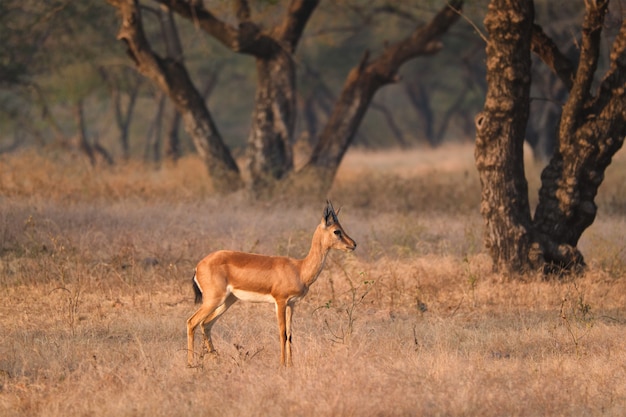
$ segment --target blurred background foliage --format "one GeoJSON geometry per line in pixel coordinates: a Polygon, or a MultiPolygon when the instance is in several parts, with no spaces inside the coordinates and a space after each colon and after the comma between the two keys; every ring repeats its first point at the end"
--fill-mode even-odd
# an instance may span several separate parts
{"type": "MultiPolygon", "coordinates": [[[[158,91],[137,74],[121,43],[116,37],[120,22],[115,9],[104,0],[71,1],[67,0],[5,0],[0,3],[0,113],[0,151],[5,152],[22,147],[41,147],[46,150],[71,148],[79,140],[81,125],[86,140],[103,146],[114,158],[159,159],[162,153],[161,138],[169,128],[162,125],[174,111],[158,91]],[[82,124],[77,123],[76,106],[81,108],[82,124]],[[126,125],[127,146],[123,144],[122,133],[126,125]]],[[[464,5],[463,18],[443,37],[444,47],[440,53],[414,60],[402,67],[400,81],[378,92],[358,133],[354,145],[372,148],[428,146],[435,147],[445,142],[474,141],[474,116],[482,107],[486,88],[483,21],[488,0],[475,0],[464,5]]],[[[307,26],[297,52],[299,113],[295,141],[308,148],[321,130],[347,75],[368,49],[373,57],[388,43],[402,38],[416,26],[429,20],[443,5],[443,1],[427,0],[409,2],[397,0],[340,1],[322,1],[307,26]]],[[[174,16],[186,63],[192,74],[196,87],[205,94],[208,106],[228,146],[237,154],[246,145],[255,93],[255,63],[252,57],[233,53],[190,23],[174,16]]],[[[562,88],[546,67],[540,64],[534,66],[533,106],[539,108],[530,124],[529,141],[539,156],[550,153],[550,131],[558,117],[562,88]]],[[[575,56],[583,4],[577,1],[556,4],[548,0],[536,0],[537,19],[562,49],[575,56]]],[[[143,0],[144,25],[156,52],[165,53],[164,37],[160,22],[162,12],[156,2],[143,0]]],[[[252,18],[268,28],[281,17],[287,1],[264,1],[252,2],[252,18]]],[[[204,1],[206,9],[232,25],[237,23],[228,0],[204,1]]],[[[173,126],[181,138],[183,154],[194,151],[181,128],[173,126]]]]}

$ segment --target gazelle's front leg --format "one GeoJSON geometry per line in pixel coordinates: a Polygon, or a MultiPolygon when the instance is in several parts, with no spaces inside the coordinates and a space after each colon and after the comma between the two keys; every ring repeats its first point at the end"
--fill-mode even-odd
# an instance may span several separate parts
{"type": "Polygon", "coordinates": [[[281,350],[280,357],[280,363],[283,367],[285,364],[287,344],[287,322],[286,317],[287,305],[286,301],[278,300],[276,302],[276,309],[279,329],[280,345],[281,350]]]}
{"type": "Polygon", "coordinates": [[[287,366],[293,366],[292,357],[292,322],[293,310],[294,306],[291,302],[286,305],[286,312],[285,316],[286,320],[286,354],[287,366]]]}

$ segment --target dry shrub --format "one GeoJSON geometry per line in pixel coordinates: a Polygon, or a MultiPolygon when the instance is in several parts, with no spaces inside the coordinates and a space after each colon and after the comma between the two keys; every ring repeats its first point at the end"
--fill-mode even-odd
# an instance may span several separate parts
{"type": "Polygon", "coordinates": [[[88,167],[81,161],[28,153],[1,157],[0,184],[0,415],[304,415],[621,415],[626,402],[626,301],[624,220],[618,209],[625,204],[618,179],[626,170],[618,158],[599,197],[601,214],[580,243],[590,265],[586,274],[557,280],[531,275],[516,279],[495,274],[481,244],[482,222],[478,213],[478,184],[472,169],[471,148],[459,146],[436,151],[379,154],[351,153],[332,191],[345,230],[360,244],[354,254],[331,253],[323,274],[296,308],[294,319],[294,368],[280,370],[276,319],[272,305],[236,303],[212,330],[220,356],[203,360],[201,368],[186,369],[185,319],[194,311],[191,278],[196,262],[210,251],[222,248],[304,257],[325,202],[308,206],[287,201],[251,203],[239,195],[217,198],[206,185],[203,168],[193,157],[155,171],[134,163],[108,169],[88,167]]]}
{"type": "Polygon", "coordinates": [[[362,208],[378,213],[387,211],[408,213],[419,218],[424,213],[449,213],[454,214],[476,212],[480,202],[480,187],[478,177],[466,147],[448,145],[433,151],[396,151],[389,154],[378,154],[365,151],[356,151],[348,155],[338,174],[337,180],[331,193],[344,203],[354,207],[362,208]]]}
{"type": "Polygon", "coordinates": [[[139,199],[143,201],[185,201],[196,200],[212,194],[212,190],[206,176],[206,170],[199,159],[195,157],[185,157],[175,164],[167,163],[160,166],[150,167],[138,161],[121,162],[111,167],[106,165],[93,168],[84,157],[70,153],[60,153],[46,154],[42,151],[28,149],[13,155],[0,155],[0,195],[7,197],[29,197],[36,196],[44,200],[61,201],[65,203],[80,202],[107,202],[131,199],[139,199]]]}

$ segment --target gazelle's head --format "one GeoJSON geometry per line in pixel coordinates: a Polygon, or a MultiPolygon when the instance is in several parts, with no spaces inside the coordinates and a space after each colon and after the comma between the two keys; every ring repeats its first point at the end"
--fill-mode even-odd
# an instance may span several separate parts
{"type": "Polygon", "coordinates": [[[337,214],[339,211],[335,212],[331,202],[327,200],[327,205],[324,211],[322,219],[319,228],[324,232],[323,241],[325,246],[336,249],[348,252],[355,250],[357,244],[344,230],[338,220],[337,214]]]}

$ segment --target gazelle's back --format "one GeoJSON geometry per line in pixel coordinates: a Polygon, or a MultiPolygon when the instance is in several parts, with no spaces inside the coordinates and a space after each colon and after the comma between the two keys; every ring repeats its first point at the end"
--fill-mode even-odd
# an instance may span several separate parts
{"type": "Polygon", "coordinates": [[[196,271],[198,284],[202,290],[204,281],[222,281],[231,288],[238,289],[245,286],[246,290],[252,292],[272,293],[277,280],[269,278],[278,275],[283,275],[283,282],[297,280],[298,269],[297,265],[300,261],[291,258],[280,256],[270,256],[226,250],[222,250],[211,253],[198,263],[196,271]]]}

